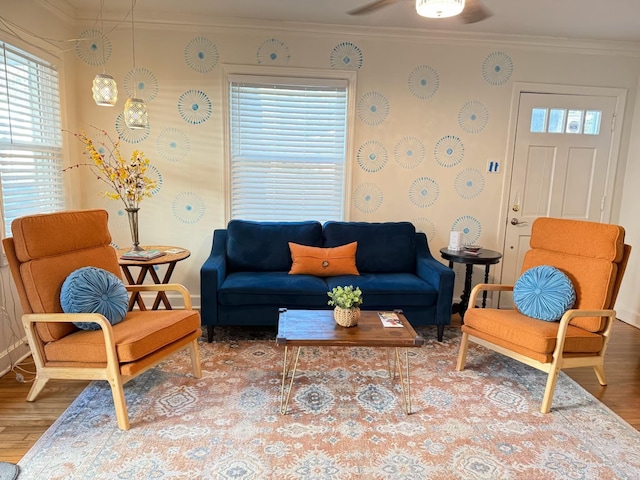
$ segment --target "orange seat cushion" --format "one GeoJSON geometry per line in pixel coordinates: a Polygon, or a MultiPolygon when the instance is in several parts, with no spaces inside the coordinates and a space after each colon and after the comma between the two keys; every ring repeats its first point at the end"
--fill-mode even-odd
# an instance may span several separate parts
{"type": "MultiPolygon", "coordinates": [[[[556,344],[559,322],[547,322],[529,317],[511,309],[493,309],[471,308],[465,314],[464,323],[462,331],[510,349],[545,363],[550,363],[556,344]]],[[[565,354],[597,354],[602,348],[604,339],[601,335],[587,331],[581,328],[569,325],[565,341],[564,350],[565,354]]]]}
{"type": "Polygon", "coordinates": [[[304,274],[324,277],[328,276],[347,275],[359,275],[356,265],[356,258],[357,242],[353,242],[342,246],[327,248],[313,247],[289,242],[289,246],[291,251],[292,266],[288,274],[304,274]]]}
{"type": "MultiPolygon", "coordinates": [[[[129,312],[123,321],[113,326],[114,339],[119,363],[132,362],[140,359],[183,337],[189,335],[200,328],[200,317],[198,311],[172,310],[158,310],[156,311],[137,311],[129,312]]],[[[45,344],[44,349],[47,362],[68,362],[72,358],[74,362],[85,363],[103,363],[107,361],[104,337],[101,330],[94,331],[78,331],[55,341],[45,344]]]]}

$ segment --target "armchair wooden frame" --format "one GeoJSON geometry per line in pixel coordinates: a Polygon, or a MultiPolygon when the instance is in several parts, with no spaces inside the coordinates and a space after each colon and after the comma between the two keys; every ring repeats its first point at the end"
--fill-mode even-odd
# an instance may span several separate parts
{"type": "MultiPolygon", "coordinates": [[[[60,313],[45,313],[41,314],[24,314],[22,320],[35,364],[36,368],[36,377],[27,397],[27,401],[34,401],[50,379],[105,380],[109,382],[113,397],[118,427],[123,430],[128,430],[130,426],[124,394],[123,385],[163,361],[166,355],[159,355],[157,360],[147,365],[134,375],[125,375],[121,373],[120,367],[117,356],[112,324],[103,316],[95,313],[80,313],[76,314],[60,313]],[[44,345],[36,331],[36,323],[43,322],[94,322],[99,324],[104,337],[107,360],[106,365],[102,367],[57,367],[47,366],[45,362],[44,345]]],[[[185,287],[179,284],[161,284],[159,285],[129,285],[125,287],[130,293],[152,291],[172,291],[181,293],[184,303],[184,309],[189,310],[193,308],[189,293],[185,287]]],[[[187,347],[190,351],[193,376],[199,379],[202,375],[197,340],[188,337],[179,344],[170,346],[171,351],[176,351],[187,347]]]]}
{"type": "MultiPolygon", "coordinates": [[[[612,327],[617,314],[613,309],[593,310],[570,309],[562,317],[559,323],[556,343],[551,363],[544,363],[469,334],[463,331],[457,363],[456,370],[460,371],[464,369],[468,350],[469,339],[480,345],[542,371],[548,374],[543,400],[540,409],[541,413],[549,413],[559,371],[566,368],[587,367],[593,367],[598,380],[601,385],[606,385],[606,380],[604,368],[604,361],[612,327]],[[567,329],[571,320],[578,317],[602,317],[605,321],[604,329],[600,332],[604,339],[602,348],[596,355],[578,356],[564,356],[564,347],[567,329]]],[[[470,297],[469,305],[475,308],[477,296],[484,291],[513,291],[513,285],[479,284],[473,288],[470,297]]]]}

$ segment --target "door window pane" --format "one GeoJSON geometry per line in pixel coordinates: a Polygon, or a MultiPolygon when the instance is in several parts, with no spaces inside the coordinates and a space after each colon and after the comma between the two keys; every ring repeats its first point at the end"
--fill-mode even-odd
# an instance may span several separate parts
{"type": "Polygon", "coordinates": [[[599,135],[600,131],[600,128],[602,112],[598,111],[588,110],[585,115],[584,134],[589,135],[599,135]]]}
{"type": "Polygon", "coordinates": [[[547,108],[533,108],[532,111],[530,132],[535,133],[544,133],[546,125],[547,108]]]}
{"type": "Polygon", "coordinates": [[[582,122],[584,111],[580,110],[569,110],[567,120],[566,133],[578,134],[582,133],[582,122]]]}
{"type": "Polygon", "coordinates": [[[566,110],[564,109],[559,109],[551,109],[550,113],[548,133],[563,133],[565,120],[566,110]]]}

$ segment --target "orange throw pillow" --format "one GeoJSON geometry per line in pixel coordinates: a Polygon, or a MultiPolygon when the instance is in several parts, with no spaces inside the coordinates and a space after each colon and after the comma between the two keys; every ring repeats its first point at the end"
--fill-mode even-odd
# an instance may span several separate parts
{"type": "Polygon", "coordinates": [[[289,274],[305,274],[324,277],[328,276],[347,275],[359,275],[356,265],[355,257],[357,246],[357,242],[331,248],[324,248],[307,246],[289,242],[290,249],[293,263],[289,274]]]}

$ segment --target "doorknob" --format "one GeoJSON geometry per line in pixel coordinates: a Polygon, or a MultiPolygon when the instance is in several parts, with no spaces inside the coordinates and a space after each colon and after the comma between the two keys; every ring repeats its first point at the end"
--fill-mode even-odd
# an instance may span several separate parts
{"type": "Polygon", "coordinates": [[[525,225],[528,223],[525,221],[520,221],[515,217],[513,217],[510,222],[511,224],[515,226],[518,225],[525,225]]]}

